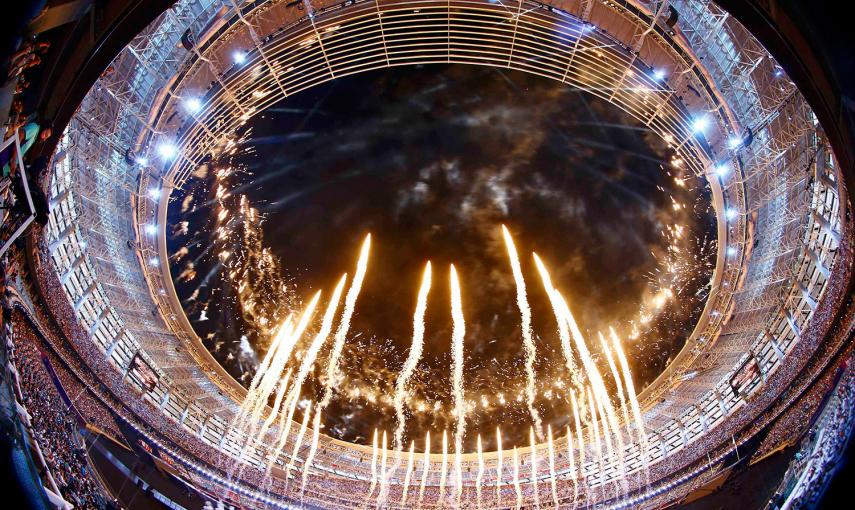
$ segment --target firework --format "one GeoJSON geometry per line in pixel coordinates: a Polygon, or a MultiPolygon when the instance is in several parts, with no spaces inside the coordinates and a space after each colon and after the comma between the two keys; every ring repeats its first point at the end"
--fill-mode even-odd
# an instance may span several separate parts
{"type": "Polygon", "coordinates": [[[621,450],[623,443],[619,431],[618,423],[602,377],[587,348],[585,340],[566,302],[560,292],[555,291],[555,295],[563,317],[567,322],[584,367],[592,391],[588,393],[588,398],[595,398],[604,408],[605,420],[601,423],[605,426],[607,421],[610,428],[614,431],[621,450]]]}
{"type": "Polygon", "coordinates": [[[285,337],[290,336],[292,329],[292,317],[290,314],[280,326],[267,352],[255,374],[252,380],[246,396],[242,403],[238,413],[232,422],[232,428],[243,428],[245,419],[255,404],[255,395],[258,387],[280,345],[285,337]]]}
{"type": "Polygon", "coordinates": [[[635,423],[637,433],[641,447],[642,461],[646,470],[647,462],[648,444],[643,422],[632,378],[628,363],[620,342],[614,330],[610,327],[610,334],[614,348],[623,376],[623,381],[626,386],[627,393],[635,423]]]}
{"type": "MultiPolygon", "coordinates": [[[[343,275],[335,289],[324,315],[321,328],[314,338],[302,361],[296,378],[287,400],[289,404],[286,408],[285,425],[283,437],[287,439],[300,395],[303,383],[312,367],[319,351],[325,342],[332,328],[332,325],[346,278],[346,274],[343,275]]],[[[322,407],[318,406],[319,411],[322,411],[322,407]]]]}
{"type": "Polygon", "coordinates": [[[547,425],[548,457],[550,477],[551,494],[554,506],[557,507],[558,505],[557,482],[556,478],[555,457],[553,442],[553,437],[551,425],[547,425]]]}
{"type": "Polygon", "coordinates": [[[340,279],[331,297],[323,317],[321,328],[313,339],[300,365],[298,373],[292,391],[299,395],[302,385],[310,372],[320,350],[322,348],[330,334],[342,292],[347,278],[346,272],[340,279]]]}
{"type": "Polygon", "coordinates": [[[422,353],[425,327],[424,320],[427,303],[427,299],[431,285],[431,265],[429,261],[425,267],[422,280],[417,299],[417,303],[413,321],[413,339],[409,355],[402,370],[397,379],[394,400],[397,422],[393,445],[396,450],[400,450],[403,439],[403,435],[405,424],[405,416],[404,405],[407,392],[407,385],[415,370],[422,353]]]}
{"type": "Polygon", "coordinates": [[[562,352],[572,382],[578,391],[582,386],[582,380],[572,352],[570,337],[567,321],[563,318],[561,306],[556,294],[556,290],[553,285],[548,271],[541,259],[536,253],[533,253],[533,257],[549,299],[556,320],[562,352]]]}
{"type": "Polygon", "coordinates": [[[456,419],[455,439],[455,466],[457,497],[458,503],[462,493],[463,486],[461,462],[462,444],[465,433],[465,408],[466,404],[463,387],[463,345],[465,334],[465,325],[460,288],[455,268],[452,264],[450,268],[451,298],[453,325],[452,339],[453,365],[452,369],[453,375],[454,411],[456,419]]]}
{"type": "Polygon", "coordinates": [[[366,496],[366,500],[371,497],[377,484],[377,467],[378,445],[378,431],[375,427],[374,431],[372,445],[371,475],[371,480],[369,490],[366,496]]]}
{"type": "Polygon", "coordinates": [[[476,476],[476,492],[477,508],[481,509],[482,482],[484,471],[484,461],[482,449],[482,442],[480,434],[478,434],[477,439],[477,447],[478,469],[476,476]]]}
{"type": "Polygon", "coordinates": [[[262,425],[260,432],[256,435],[256,441],[262,441],[269,428],[275,420],[278,415],[280,408],[282,404],[282,400],[285,394],[292,371],[290,368],[285,375],[279,382],[279,388],[276,394],[272,410],[262,425]]]}
{"type": "Polygon", "coordinates": [[[531,478],[535,508],[539,508],[540,504],[540,500],[538,488],[538,461],[536,445],[537,444],[533,427],[530,427],[530,456],[531,478]]]}
{"type": "Polygon", "coordinates": [[[604,469],[603,462],[603,454],[602,445],[600,439],[600,432],[596,409],[595,408],[596,405],[593,398],[590,394],[590,387],[586,387],[588,394],[588,402],[592,426],[590,442],[594,443],[596,457],[595,462],[599,463],[601,482],[604,469]]]}
{"type": "Polygon", "coordinates": [[[387,433],[384,429],[382,437],[381,450],[380,477],[380,488],[377,500],[377,506],[382,508],[385,501],[388,488],[387,467],[388,450],[387,433]]]}
{"type": "Polygon", "coordinates": [[[305,460],[301,486],[301,499],[305,489],[309,474],[309,470],[316,454],[319,440],[319,434],[321,423],[321,413],[316,408],[313,424],[313,429],[312,440],[310,450],[305,460]]]}
{"type": "Polygon", "coordinates": [[[318,409],[323,410],[329,405],[338,378],[339,362],[355,307],[367,269],[371,243],[371,236],[369,232],[363,242],[357,264],[355,275],[345,299],[344,310],[338,328],[335,333],[333,347],[326,368],[326,384],[323,396],[318,409]]]}
{"type": "MultiPolygon", "coordinates": [[[[275,447],[273,455],[269,459],[266,470],[269,472],[276,460],[283,451],[287,441],[292,423],[290,420],[287,420],[287,413],[281,412],[279,414],[279,423],[278,423],[280,434],[275,447]]],[[[290,408],[292,402],[296,397],[293,392],[289,392],[288,396],[282,407],[286,409],[290,408]]]]}
{"type": "Polygon", "coordinates": [[[522,493],[519,479],[520,471],[519,459],[517,449],[515,445],[512,452],[513,472],[513,476],[512,481],[516,496],[516,504],[515,508],[520,510],[522,503],[522,493]]]}
{"type": "MultiPolygon", "coordinates": [[[[302,315],[294,331],[279,349],[268,371],[269,373],[264,376],[260,385],[264,389],[258,397],[257,405],[263,407],[266,403],[267,399],[272,391],[272,385],[264,382],[271,374],[278,374],[282,370],[290,355],[297,341],[302,335],[309,324],[322,291],[318,291],[314,296],[310,303],[302,315]]],[[[290,420],[284,420],[284,428],[280,427],[281,432],[277,447],[267,466],[267,470],[269,471],[281,451],[281,446],[284,446],[287,440],[290,427],[290,420]]],[[[293,391],[289,393],[287,405],[294,405],[293,403],[297,397],[293,391]]]]}
{"type": "Polygon", "coordinates": [[[502,478],[503,460],[502,437],[500,428],[498,426],[496,430],[497,452],[496,497],[497,506],[501,501],[501,490],[502,478]]]}
{"type": "Polygon", "coordinates": [[[615,382],[618,396],[621,406],[622,417],[623,418],[628,427],[630,422],[627,406],[628,408],[626,397],[623,388],[623,384],[611,351],[602,334],[598,334],[602,349],[606,356],[613,378],[615,382]]]}
{"type": "Polygon", "coordinates": [[[573,501],[572,506],[575,506],[576,499],[578,495],[578,480],[575,461],[573,437],[569,423],[567,426],[567,442],[568,464],[570,472],[570,476],[573,486],[573,501]]]}
{"type": "Polygon", "coordinates": [[[428,431],[426,435],[425,442],[425,448],[423,460],[423,468],[419,491],[418,502],[418,506],[420,506],[423,498],[425,488],[430,466],[430,431],[428,431]]]}
{"type": "Polygon", "coordinates": [[[447,477],[448,448],[447,439],[447,431],[443,430],[441,466],[440,471],[439,495],[438,499],[440,503],[444,500],[445,488],[447,477]]]}
{"type": "Polygon", "coordinates": [[[294,466],[306,432],[308,427],[309,418],[311,413],[312,404],[310,401],[304,412],[303,420],[294,444],[290,460],[286,470],[286,476],[290,477],[290,473],[294,466]]]}
{"type": "Polygon", "coordinates": [[[414,465],[415,446],[415,442],[413,439],[409,450],[408,461],[402,491],[402,495],[400,503],[401,505],[405,505],[414,465]]]}
{"type": "Polygon", "coordinates": [[[521,317],[521,326],[525,355],[526,385],[527,405],[539,437],[542,437],[542,422],[538,411],[535,406],[535,398],[536,394],[534,365],[536,357],[536,347],[532,338],[531,319],[531,311],[527,300],[525,284],[521,269],[518,255],[511,236],[507,228],[502,224],[502,231],[508,254],[517,291],[517,303],[521,317]]]}

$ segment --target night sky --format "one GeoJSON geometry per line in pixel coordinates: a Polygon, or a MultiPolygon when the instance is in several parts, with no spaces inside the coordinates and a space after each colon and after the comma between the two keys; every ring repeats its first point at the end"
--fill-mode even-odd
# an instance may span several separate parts
{"type": "MultiPolygon", "coordinates": [[[[613,325],[625,339],[636,328],[638,337],[625,342],[639,392],[682,347],[703,305],[715,252],[714,225],[706,184],[670,164],[673,155],[664,142],[613,105],[550,80],[506,70],[465,66],[423,66],[392,69],[346,77],[282,100],[245,125],[238,151],[198,170],[183,191],[174,193],[170,210],[173,277],[192,324],[219,361],[246,386],[281,316],[320,289],[328,296],[343,271],[352,275],[361,241],[369,231],[373,237],[371,258],[342,361],[343,389],[323,417],[327,434],[368,444],[374,426],[393,430],[392,387],[410,347],[416,295],[425,261],[432,261],[434,276],[426,320],[425,351],[412,385],[415,407],[407,429],[409,439],[453,428],[450,366],[451,324],[447,267],[454,262],[460,276],[466,325],[464,381],[467,399],[473,402],[466,445],[472,449],[478,429],[490,436],[500,422],[509,445],[526,443],[530,419],[524,401],[517,402],[525,383],[519,311],[500,226],[506,224],[514,236],[526,279],[538,352],[538,404],[546,422],[562,428],[568,417],[566,377],[553,315],[530,254],[535,250],[545,262],[597,354],[596,332],[613,325]],[[229,235],[217,240],[217,207],[229,210],[229,235]],[[657,310],[653,302],[667,288],[675,295],[657,310]],[[259,212],[251,221],[239,213],[241,201],[259,212]],[[250,304],[236,292],[240,282],[254,294],[250,304]],[[217,181],[216,169],[229,167],[237,171],[217,181]],[[215,199],[218,184],[231,191],[225,198],[215,199]],[[676,225],[685,228],[678,239],[667,227],[676,225]],[[678,266],[673,275],[665,270],[669,260],[678,266]],[[651,316],[647,323],[638,321],[642,309],[651,316]]],[[[314,377],[302,393],[309,400],[319,394],[322,381],[314,377]]],[[[315,367],[325,367],[328,349],[323,350],[315,367]]]]}

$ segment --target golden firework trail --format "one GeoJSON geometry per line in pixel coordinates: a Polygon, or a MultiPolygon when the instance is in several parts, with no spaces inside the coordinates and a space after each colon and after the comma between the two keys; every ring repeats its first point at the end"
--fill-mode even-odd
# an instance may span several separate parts
{"type": "Polygon", "coordinates": [[[292,387],[292,391],[290,391],[286,400],[285,411],[283,414],[284,418],[283,422],[284,426],[281,433],[280,442],[284,445],[289,436],[293,422],[293,419],[299,399],[299,392],[295,392],[292,387]]]}
{"type": "Polygon", "coordinates": [[[478,469],[476,476],[476,498],[477,508],[480,509],[482,504],[482,483],[484,471],[484,460],[483,456],[481,435],[478,433],[477,440],[477,447],[478,469]]]}
{"type": "Polygon", "coordinates": [[[520,469],[518,453],[515,445],[512,452],[513,468],[513,478],[512,480],[516,496],[516,504],[515,508],[520,510],[522,503],[522,493],[519,478],[519,474],[520,469]]]}
{"type": "Polygon", "coordinates": [[[430,431],[428,431],[425,440],[425,450],[422,464],[423,468],[419,491],[418,502],[418,506],[421,506],[422,499],[424,494],[425,488],[430,466],[430,452],[431,448],[430,443],[430,431]]]}
{"type": "Polygon", "coordinates": [[[566,320],[564,320],[561,306],[556,294],[557,291],[552,283],[550,275],[545,265],[537,254],[533,252],[533,257],[537,268],[542,280],[544,288],[549,298],[552,309],[556,320],[562,352],[572,382],[577,390],[581,390],[583,384],[582,379],[572,352],[569,329],[566,320]]]}
{"type": "Polygon", "coordinates": [[[531,478],[535,507],[536,508],[540,508],[540,500],[538,486],[538,460],[536,447],[537,443],[535,436],[533,426],[530,429],[530,456],[531,478]]]}
{"type": "Polygon", "coordinates": [[[411,444],[408,457],[408,461],[404,480],[401,499],[400,504],[403,505],[406,503],[408,492],[409,487],[414,466],[415,454],[415,441],[413,440],[411,444]]]}
{"type": "Polygon", "coordinates": [[[315,416],[312,427],[312,440],[310,450],[305,460],[302,478],[301,489],[301,499],[304,492],[312,464],[317,451],[319,439],[319,433],[321,425],[321,414],[316,406],[315,416]]]}
{"type": "MultiPolygon", "coordinates": [[[[289,434],[292,423],[290,420],[286,420],[287,416],[286,412],[280,412],[278,426],[280,431],[281,431],[273,454],[269,460],[266,468],[266,472],[270,471],[275,461],[284,450],[289,434]]],[[[298,398],[290,391],[282,406],[284,408],[289,408],[293,399],[298,398]]]]}
{"type": "Polygon", "coordinates": [[[555,455],[553,441],[553,437],[551,425],[547,425],[548,452],[548,458],[550,474],[550,479],[551,493],[554,507],[558,507],[557,481],[556,476],[555,459],[555,455]]]}
{"type": "MultiPolygon", "coordinates": [[[[602,334],[598,334],[602,350],[604,351],[613,379],[615,382],[622,413],[623,421],[626,425],[627,432],[629,441],[631,441],[631,430],[627,402],[625,396],[621,379],[611,351],[602,334]]],[[[619,428],[615,431],[617,439],[619,451],[617,456],[620,467],[620,474],[624,475],[626,470],[624,453],[624,444],[621,429],[619,428]]]]}
{"type": "MultiPolygon", "coordinates": [[[[345,283],[347,278],[346,272],[340,279],[330,299],[323,317],[321,328],[313,339],[300,365],[292,390],[298,397],[304,382],[312,368],[319,352],[325,343],[331,331],[345,283]]],[[[293,416],[293,411],[289,409],[289,421],[293,416]]]]}
{"type": "MultiPolygon", "coordinates": [[[[318,353],[329,335],[341,295],[346,279],[346,273],[338,282],[323,318],[321,328],[315,336],[300,365],[297,376],[286,400],[289,404],[285,407],[286,413],[283,432],[283,436],[286,441],[290,431],[304,381],[310,372],[318,353]]],[[[317,409],[319,413],[323,410],[318,404],[317,409]]]]}
{"type": "MultiPolygon", "coordinates": [[[[580,472],[582,470],[585,462],[585,443],[581,425],[580,414],[581,410],[578,405],[575,392],[571,392],[571,398],[577,441],[578,439],[579,459],[580,472]]],[[[571,449],[572,445],[570,445],[571,449]]]]}
{"type": "Polygon", "coordinates": [[[431,285],[431,264],[427,261],[422,279],[413,320],[413,336],[412,345],[407,359],[403,368],[396,381],[396,389],[394,397],[394,404],[397,421],[393,444],[394,449],[400,450],[403,439],[405,423],[405,399],[407,395],[407,386],[417,366],[422,354],[425,326],[424,320],[427,304],[427,300],[431,285]]]}
{"type": "MultiPolygon", "coordinates": [[[[281,405],[281,398],[278,404],[275,398],[273,404],[273,409],[262,425],[260,434],[256,435],[258,421],[254,419],[251,423],[248,430],[243,430],[246,434],[240,450],[240,458],[244,457],[248,448],[252,445],[253,441],[258,442],[262,440],[267,432],[266,426],[269,427],[271,422],[276,419],[277,414],[281,405]]],[[[276,396],[279,400],[279,396],[283,394],[288,385],[288,381],[291,377],[291,370],[288,370],[284,378],[279,380],[279,390],[276,396]]],[[[242,474],[246,464],[241,462],[238,472],[238,478],[242,474]]],[[[246,429],[246,423],[242,428],[246,429]]]]}
{"type": "MultiPolygon", "coordinates": [[[[616,465],[614,446],[611,437],[611,432],[604,408],[601,399],[595,397],[596,408],[599,414],[599,422],[602,429],[602,435],[605,445],[605,452],[602,460],[606,459],[606,465],[614,463],[616,465]]],[[[601,476],[605,475],[604,470],[601,476]]]]}
{"type": "Polygon", "coordinates": [[[599,465],[599,469],[601,485],[601,489],[603,486],[602,481],[603,483],[602,477],[604,470],[602,445],[600,439],[600,432],[594,400],[590,393],[591,392],[590,387],[587,387],[588,395],[588,403],[590,408],[592,428],[592,438],[589,440],[594,443],[595,447],[596,460],[599,465]]]}
{"type": "MultiPolygon", "coordinates": [[[[279,413],[282,403],[292,372],[290,367],[285,376],[279,382],[279,388],[276,394],[272,410],[262,425],[260,432],[255,437],[256,442],[262,441],[267,432],[279,413]]],[[[244,447],[244,449],[249,446],[251,437],[249,434],[247,443],[244,447]]]]}
{"type": "Polygon", "coordinates": [[[502,437],[500,428],[498,426],[496,430],[497,452],[497,468],[496,497],[497,505],[501,504],[501,489],[503,469],[503,458],[502,437]]]}
{"type": "Polygon", "coordinates": [[[455,499],[458,507],[460,506],[460,502],[462,494],[463,488],[462,463],[461,460],[460,448],[455,444],[455,457],[454,461],[455,477],[455,499]]]}
{"type": "Polygon", "coordinates": [[[585,340],[566,302],[559,292],[555,290],[555,294],[563,316],[567,322],[587,375],[592,393],[589,393],[589,399],[593,394],[602,404],[606,413],[606,419],[611,429],[617,433],[617,439],[621,450],[623,442],[619,434],[619,428],[617,420],[602,377],[588,350],[585,340]]]}
{"type": "Polygon", "coordinates": [[[447,431],[443,430],[441,466],[440,474],[439,493],[438,501],[443,504],[445,493],[445,488],[447,477],[448,450],[447,437],[447,431]]]}
{"type": "Polygon", "coordinates": [[[575,507],[576,500],[578,495],[578,480],[575,460],[573,439],[573,435],[569,424],[567,426],[567,448],[571,481],[573,485],[573,498],[571,506],[575,507]]]}
{"type": "Polygon", "coordinates": [[[322,411],[328,406],[332,398],[332,394],[337,384],[339,366],[339,362],[355,307],[367,269],[371,243],[371,236],[369,232],[364,239],[358,260],[355,275],[345,298],[344,310],[337,330],[334,337],[334,341],[326,369],[326,383],[323,396],[318,408],[322,411]]]}
{"type": "Polygon", "coordinates": [[[517,303],[521,316],[521,326],[525,355],[526,385],[527,405],[539,437],[543,436],[542,423],[539,413],[535,405],[536,390],[534,365],[536,358],[536,347],[532,337],[531,312],[527,299],[525,284],[518,255],[512,238],[506,226],[502,225],[502,231],[509,258],[517,292],[517,303]]]}
{"type": "Polygon", "coordinates": [[[243,429],[250,410],[254,409],[256,401],[255,397],[260,383],[264,375],[266,374],[271,362],[284,338],[290,335],[293,330],[292,317],[290,313],[287,318],[281,324],[262,362],[257,369],[246,395],[237,415],[232,422],[232,428],[243,429]]]}
{"type": "Polygon", "coordinates": [[[248,391],[248,395],[255,391],[262,378],[265,374],[279,346],[284,338],[290,335],[291,325],[292,327],[293,314],[289,314],[280,326],[269,348],[257,370],[252,380],[248,391]]]}
{"type": "Polygon", "coordinates": [[[371,497],[377,484],[377,468],[378,446],[378,431],[375,427],[374,431],[372,445],[371,475],[371,480],[370,484],[369,491],[366,496],[366,501],[371,497]]]}
{"type": "Polygon", "coordinates": [[[300,449],[308,427],[309,418],[311,414],[312,405],[311,400],[305,409],[303,420],[294,444],[290,460],[286,470],[286,476],[290,479],[290,472],[294,467],[300,449]]]}
{"type": "Polygon", "coordinates": [[[598,334],[598,335],[602,349],[605,354],[614,380],[616,385],[618,396],[620,402],[622,415],[624,422],[627,426],[629,428],[630,423],[627,400],[623,388],[623,384],[611,350],[602,334],[598,334]]]}
{"type": "MultiPolygon", "coordinates": [[[[277,373],[281,371],[297,341],[303,334],[308,326],[320,297],[322,291],[318,291],[315,295],[307,308],[303,313],[294,331],[277,354],[269,370],[273,370],[277,373]]],[[[282,451],[287,442],[289,435],[292,420],[280,415],[280,427],[281,433],[274,454],[271,458],[267,466],[268,473],[275,460],[282,451]]],[[[294,405],[300,396],[291,390],[286,400],[286,404],[289,408],[294,405]]],[[[265,402],[269,395],[270,390],[266,389],[260,396],[265,402]]],[[[306,427],[308,420],[304,418],[303,427],[306,427]]],[[[307,410],[311,409],[311,404],[307,410]]]]}
{"type": "MultiPolygon", "coordinates": [[[[585,409],[578,405],[576,394],[571,391],[571,400],[573,409],[574,421],[579,452],[579,459],[578,463],[579,469],[579,474],[578,479],[584,484],[584,488],[587,502],[589,495],[588,479],[585,473],[586,453],[585,439],[582,431],[580,415],[585,409]]],[[[578,487],[574,483],[574,495],[577,494],[578,487]]]]}
{"type": "Polygon", "coordinates": [[[615,352],[623,374],[623,382],[625,383],[630,405],[635,423],[637,436],[640,442],[642,463],[647,470],[648,441],[634,386],[629,366],[620,341],[613,329],[609,328],[611,337],[615,352]]]}
{"type": "Polygon", "coordinates": [[[387,434],[384,429],[382,437],[382,441],[380,471],[380,487],[377,499],[377,504],[378,508],[382,508],[385,501],[388,488],[387,468],[388,450],[387,434]]]}
{"type": "MultiPolygon", "coordinates": [[[[256,421],[253,421],[250,429],[247,433],[243,444],[240,450],[240,458],[243,458],[247,449],[253,444],[253,439],[257,442],[262,441],[267,431],[279,413],[280,408],[283,395],[285,394],[292,371],[290,368],[285,377],[280,380],[279,385],[279,389],[274,400],[273,409],[264,422],[259,433],[255,436],[256,421]]],[[[237,473],[239,478],[247,464],[241,463],[237,473]]]]}
{"type": "Polygon", "coordinates": [[[291,355],[295,346],[306,330],[314,316],[315,309],[320,299],[322,293],[319,289],[314,295],[302,313],[292,333],[284,338],[272,361],[267,373],[262,379],[261,387],[264,387],[264,380],[269,377],[276,379],[291,355]]]}
{"type": "MultiPolygon", "coordinates": [[[[274,388],[297,340],[301,337],[309,323],[322,292],[318,291],[301,315],[296,326],[291,327],[290,315],[277,334],[276,351],[252,394],[247,396],[250,403],[251,412],[249,418],[251,422],[249,437],[254,436],[257,429],[257,424],[267,404],[268,399],[274,388]]],[[[268,466],[269,470],[279,453],[278,451],[270,460],[268,466]]],[[[246,428],[246,416],[240,426],[246,428]]]]}
{"type": "Polygon", "coordinates": [[[458,505],[463,489],[463,479],[461,461],[462,445],[465,434],[465,423],[466,405],[463,384],[463,364],[465,329],[465,321],[462,308],[462,301],[460,287],[456,270],[453,263],[450,268],[451,301],[453,325],[452,338],[453,367],[452,365],[453,379],[454,409],[456,420],[455,438],[455,454],[456,494],[458,505]]]}
{"type": "Polygon", "coordinates": [[[301,315],[299,320],[293,331],[287,338],[283,340],[266,374],[262,377],[262,381],[259,386],[261,389],[256,405],[256,413],[263,409],[272,390],[291,354],[297,342],[303,335],[306,329],[310,323],[321,295],[321,291],[317,291],[301,315]]]}

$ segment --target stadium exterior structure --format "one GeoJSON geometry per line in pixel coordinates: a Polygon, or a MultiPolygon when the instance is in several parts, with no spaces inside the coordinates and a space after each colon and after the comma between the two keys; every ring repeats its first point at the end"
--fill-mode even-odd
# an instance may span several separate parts
{"type": "MultiPolygon", "coordinates": [[[[72,338],[84,360],[114,394],[137,399],[224,460],[216,463],[185,448],[173,447],[175,457],[207,481],[211,491],[232,491],[245,500],[286,504],[293,496],[279,477],[269,492],[258,488],[259,470],[250,467],[239,479],[229,480],[222,468],[238,456],[256,468],[270,455],[277,427],[256,447],[242,452],[243,434],[229,426],[246,392],[206,351],[178,302],[168,265],[165,225],[168,197],[209,154],[226,149],[236,128],[274,102],[333,78],[389,66],[440,63],[502,66],[554,79],[601,97],[637,118],[671,145],[688,168],[709,180],[717,219],[718,251],[709,300],[682,352],[639,397],[650,441],[647,470],[639,444],[626,444],[625,458],[633,499],[610,502],[619,505],[657,502],[666,487],[714,473],[737,442],[748,412],[765,409],[791,383],[816,353],[824,333],[814,316],[839,308],[839,293],[829,293],[836,280],[848,279],[850,228],[844,215],[847,192],[832,149],[810,106],[776,61],[738,21],[710,1],[558,1],[554,3],[470,1],[364,1],[342,2],[280,2],[178,1],[124,48],[86,96],[63,135],[50,166],[51,218],[39,245],[50,274],[61,287],[86,338],[72,338]],[[129,368],[135,356],[146,360],[161,377],[150,392],[129,368]],[[754,366],[738,394],[731,390],[730,379],[748,365],[754,366]],[[181,104],[186,97],[200,98],[203,108],[192,113],[181,104]],[[164,146],[175,147],[176,158],[162,158],[158,152],[164,146]]],[[[309,488],[305,501],[324,507],[360,507],[362,493],[330,490],[338,484],[369,483],[371,449],[323,436],[312,469],[318,486],[309,488]]],[[[619,475],[617,466],[588,464],[582,468],[591,485],[605,484],[619,475]]],[[[562,497],[571,497],[573,483],[564,457],[558,457],[562,497]]],[[[487,453],[484,484],[496,483],[496,456],[487,453]]],[[[438,459],[430,465],[428,487],[439,484],[438,459]]],[[[275,462],[280,469],[290,462],[291,444],[275,462]]],[[[473,486],[475,469],[463,475],[467,490],[473,486]]],[[[609,498],[596,490],[588,498],[609,498]]],[[[522,464],[533,453],[522,449],[522,464]]],[[[562,438],[555,450],[567,451],[562,438]]],[[[293,460],[300,468],[304,454],[293,460]]]]}

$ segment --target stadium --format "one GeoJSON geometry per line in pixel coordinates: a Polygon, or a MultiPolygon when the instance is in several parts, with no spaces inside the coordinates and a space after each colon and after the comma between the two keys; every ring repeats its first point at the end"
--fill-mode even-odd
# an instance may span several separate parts
{"type": "Polygon", "coordinates": [[[147,0],[106,2],[25,2],[4,39],[2,223],[4,475],[25,508],[283,508],[821,508],[842,494],[855,415],[852,198],[855,160],[852,72],[840,50],[855,42],[821,6],[747,0],[559,0],[549,3],[497,0],[147,0]]]}

